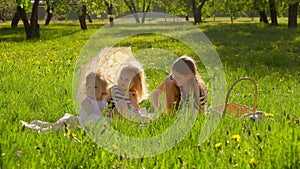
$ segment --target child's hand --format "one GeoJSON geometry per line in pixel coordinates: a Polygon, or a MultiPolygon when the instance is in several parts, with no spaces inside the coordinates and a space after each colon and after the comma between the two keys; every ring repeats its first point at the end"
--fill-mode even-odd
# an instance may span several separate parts
{"type": "Polygon", "coordinates": [[[130,113],[130,111],[128,107],[126,102],[123,100],[121,100],[116,103],[116,108],[118,112],[127,118],[128,118],[128,116],[130,113]]]}
{"type": "Polygon", "coordinates": [[[162,93],[162,90],[158,89],[155,89],[151,94],[149,97],[149,99],[154,108],[158,108],[159,102],[158,104],[159,98],[159,97],[162,93]]]}

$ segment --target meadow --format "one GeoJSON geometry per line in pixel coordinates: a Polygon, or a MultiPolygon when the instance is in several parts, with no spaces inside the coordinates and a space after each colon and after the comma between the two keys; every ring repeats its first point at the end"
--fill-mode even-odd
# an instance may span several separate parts
{"type": "MultiPolygon", "coordinates": [[[[0,110],[0,168],[168,168],[300,168],[300,70],[300,30],[287,29],[287,22],[282,22],[278,27],[257,23],[238,23],[232,24],[220,22],[207,22],[197,26],[208,37],[217,51],[223,64],[226,76],[227,88],[235,81],[242,77],[250,77],[256,81],[258,86],[258,109],[268,113],[261,121],[253,122],[249,119],[226,116],[221,119],[215,131],[210,138],[200,145],[198,138],[207,116],[200,114],[189,133],[176,146],[161,154],[152,157],[138,158],[122,156],[106,151],[90,139],[81,128],[42,134],[22,128],[18,121],[23,120],[29,122],[35,119],[53,122],[66,113],[75,114],[72,91],[72,83],[73,73],[79,53],[92,34],[103,27],[106,22],[97,22],[88,25],[89,30],[81,31],[78,22],[55,22],[47,26],[41,25],[41,38],[34,40],[25,40],[24,28],[20,25],[17,29],[11,30],[9,23],[0,23],[0,110]]],[[[120,42],[118,46],[132,46],[133,53],[152,43],[158,48],[174,51],[179,56],[190,52],[179,43],[163,36],[153,35],[139,35],[120,42]]],[[[147,131],[157,128],[152,134],[159,133],[172,124],[174,119],[164,116],[159,121],[141,128],[138,124],[130,124],[122,123],[119,130],[130,136],[149,136],[147,131]]],[[[235,87],[229,99],[248,106],[253,106],[253,85],[244,82],[235,87]]],[[[147,71],[147,77],[154,80],[150,81],[149,87],[150,91],[162,81],[167,75],[162,73],[158,75],[154,72],[147,71]]],[[[203,73],[203,79],[210,85],[209,79],[205,74],[203,67],[199,61],[199,72],[203,73]]]]}

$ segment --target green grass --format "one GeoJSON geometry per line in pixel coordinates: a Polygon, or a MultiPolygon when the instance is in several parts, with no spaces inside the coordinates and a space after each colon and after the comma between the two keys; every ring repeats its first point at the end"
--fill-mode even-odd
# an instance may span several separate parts
{"type": "MultiPolygon", "coordinates": [[[[77,23],[68,22],[52,24],[48,26],[41,25],[41,39],[28,41],[24,40],[25,34],[22,26],[15,30],[11,30],[8,23],[0,23],[0,98],[0,121],[1,127],[0,138],[0,165],[4,168],[166,168],[267,168],[298,168],[300,164],[300,134],[299,130],[300,102],[300,35],[299,30],[287,29],[287,24],[283,23],[276,27],[255,23],[234,24],[222,23],[205,23],[198,26],[209,38],[218,52],[223,64],[228,88],[237,79],[247,76],[253,78],[258,84],[259,90],[258,109],[275,115],[273,117],[265,118],[260,122],[253,123],[247,119],[238,119],[230,117],[224,117],[211,137],[204,144],[199,144],[198,139],[206,118],[203,114],[199,116],[191,131],[187,135],[177,146],[162,154],[152,157],[134,159],[117,155],[106,151],[98,147],[80,128],[73,131],[80,142],[69,136],[64,136],[65,131],[43,134],[23,129],[18,120],[31,121],[35,119],[54,122],[65,113],[75,114],[72,96],[72,82],[73,72],[80,50],[92,34],[102,27],[104,23],[96,23],[89,25],[89,31],[81,31],[77,23]],[[233,134],[241,137],[239,142],[232,140],[233,134]],[[250,163],[251,159],[257,162],[256,166],[250,163]],[[216,143],[222,143],[221,147],[216,147],[216,143]]],[[[179,43],[168,38],[156,35],[145,35],[130,38],[119,43],[120,46],[133,46],[133,52],[137,51],[145,46],[151,46],[173,51],[178,55],[186,53],[193,54],[179,43]]],[[[174,118],[164,117],[142,129],[133,123],[122,123],[119,130],[128,135],[141,136],[155,135],[171,125],[174,118]]],[[[230,100],[249,106],[253,106],[253,85],[243,82],[235,87],[230,100]]],[[[166,75],[148,71],[147,76],[150,80],[150,91],[161,82],[166,75]]],[[[206,82],[210,83],[203,67],[199,62],[199,72],[203,73],[203,77],[206,82]]]]}

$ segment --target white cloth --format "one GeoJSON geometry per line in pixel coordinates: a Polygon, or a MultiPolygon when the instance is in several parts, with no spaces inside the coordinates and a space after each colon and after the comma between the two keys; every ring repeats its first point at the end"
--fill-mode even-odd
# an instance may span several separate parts
{"type": "Polygon", "coordinates": [[[69,128],[73,128],[77,126],[79,123],[79,117],[77,116],[72,115],[68,113],[65,113],[63,117],[58,120],[54,123],[46,122],[38,120],[35,120],[30,123],[28,123],[22,120],[19,122],[26,128],[32,129],[34,130],[38,130],[39,133],[52,132],[58,130],[64,129],[65,126],[68,126],[69,128]]]}

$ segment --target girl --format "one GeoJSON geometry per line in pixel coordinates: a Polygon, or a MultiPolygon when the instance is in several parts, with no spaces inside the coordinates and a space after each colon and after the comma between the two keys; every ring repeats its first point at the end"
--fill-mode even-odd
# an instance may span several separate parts
{"type": "Polygon", "coordinates": [[[163,82],[160,86],[152,92],[151,96],[154,108],[158,108],[158,99],[164,90],[165,91],[166,97],[165,101],[165,105],[166,113],[169,114],[170,110],[178,110],[180,101],[185,104],[189,104],[190,95],[192,96],[194,101],[194,110],[196,111],[203,110],[206,102],[207,101],[208,89],[206,85],[198,73],[196,64],[194,60],[190,57],[186,55],[183,55],[174,62],[172,66],[172,74],[167,78],[163,82]]]}
{"type": "Polygon", "coordinates": [[[146,99],[147,91],[145,83],[145,78],[143,69],[136,67],[132,65],[127,65],[121,70],[118,78],[117,85],[114,86],[110,88],[109,97],[108,95],[109,102],[113,104],[114,110],[114,114],[112,115],[117,115],[121,113],[127,118],[131,119],[133,118],[137,118],[141,117],[140,110],[140,106],[139,104],[145,97],[146,99]]]}
{"type": "Polygon", "coordinates": [[[85,126],[85,121],[92,119],[95,120],[105,120],[103,114],[102,116],[102,112],[107,103],[105,96],[107,95],[107,88],[108,84],[106,80],[99,74],[91,72],[86,78],[86,98],[82,101],[81,106],[81,110],[80,119],[79,121],[82,126],[85,126]]]}
{"type": "Polygon", "coordinates": [[[98,120],[102,121],[106,120],[102,114],[103,109],[108,104],[104,97],[107,93],[107,84],[106,80],[102,78],[99,74],[95,73],[90,73],[86,78],[86,98],[82,101],[81,106],[81,112],[80,117],[72,115],[67,113],[61,118],[54,123],[46,122],[38,120],[35,120],[30,123],[29,124],[21,120],[20,123],[25,127],[31,129],[37,130],[41,133],[63,129],[67,124],[71,128],[75,127],[79,122],[84,128],[87,121],[91,121],[92,123],[98,120]]]}

